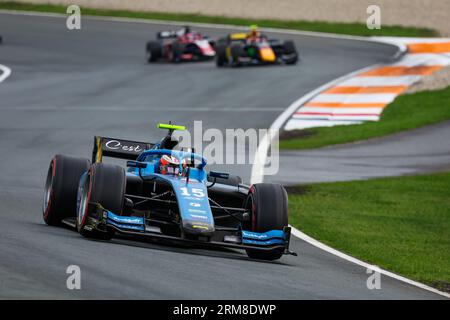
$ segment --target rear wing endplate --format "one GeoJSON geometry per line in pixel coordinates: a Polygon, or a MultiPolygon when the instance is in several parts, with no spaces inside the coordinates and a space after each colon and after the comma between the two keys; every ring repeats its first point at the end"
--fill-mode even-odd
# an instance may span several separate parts
{"type": "Polygon", "coordinates": [[[92,163],[102,162],[103,156],[122,159],[131,160],[135,160],[143,151],[151,149],[155,145],[152,143],[142,142],[119,139],[104,137],[96,136],[94,139],[94,146],[92,154],[92,163]]]}

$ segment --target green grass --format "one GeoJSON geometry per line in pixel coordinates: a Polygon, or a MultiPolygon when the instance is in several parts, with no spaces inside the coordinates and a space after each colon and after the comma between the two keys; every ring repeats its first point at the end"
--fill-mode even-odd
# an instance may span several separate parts
{"type": "Polygon", "coordinates": [[[366,261],[391,271],[450,292],[450,173],[426,175],[379,179],[373,180],[317,184],[288,188],[290,223],[307,234],[335,248],[366,261]]]}
{"type": "Polygon", "coordinates": [[[368,122],[358,125],[306,129],[287,133],[291,136],[283,140],[283,134],[280,143],[280,149],[308,149],[369,139],[416,128],[450,119],[450,86],[444,89],[436,91],[427,91],[399,96],[394,102],[389,105],[383,113],[379,122],[368,122]]]}
{"type": "MultiPolygon", "coordinates": [[[[81,7],[82,14],[101,16],[107,16],[137,18],[148,19],[206,23],[212,23],[234,25],[247,26],[252,24],[256,24],[262,27],[282,28],[291,29],[332,33],[365,36],[393,36],[416,37],[430,37],[439,36],[438,32],[432,29],[411,27],[395,26],[384,26],[379,30],[369,30],[364,23],[335,23],[316,21],[292,21],[261,19],[250,19],[234,17],[212,16],[193,14],[172,13],[142,12],[119,10],[94,9],[85,7],[81,7]]],[[[12,1],[0,1],[0,9],[20,10],[59,13],[65,14],[67,7],[60,5],[19,3],[12,1]]]]}

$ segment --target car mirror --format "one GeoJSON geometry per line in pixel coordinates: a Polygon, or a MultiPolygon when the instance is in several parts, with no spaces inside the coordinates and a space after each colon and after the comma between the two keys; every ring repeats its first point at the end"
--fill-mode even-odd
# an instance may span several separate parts
{"type": "Polygon", "coordinates": [[[210,171],[209,176],[213,178],[218,178],[227,179],[229,178],[229,174],[228,173],[224,173],[212,171],[210,171]]]}

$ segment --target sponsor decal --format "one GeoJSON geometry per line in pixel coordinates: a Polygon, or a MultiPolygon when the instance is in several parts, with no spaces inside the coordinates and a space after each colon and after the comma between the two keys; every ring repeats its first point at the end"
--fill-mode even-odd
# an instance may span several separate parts
{"type": "Polygon", "coordinates": [[[184,200],[199,201],[203,201],[203,198],[191,197],[187,196],[182,198],[186,199],[184,200]]]}
{"type": "Polygon", "coordinates": [[[207,216],[201,215],[190,214],[191,217],[194,218],[206,220],[209,218],[207,216]]]}
{"type": "Polygon", "coordinates": [[[111,213],[109,213],[108,216],[108,218],[120,223],[135,224],[143,224],[143,219],[138,217],[127,217],[117,216],[111,213]]]}
{"type": "Polygon", "coordinates": [[[188,209],[189,212],[201,213],[202,214],[206,214],[208,213],[204,210],[192,209],[188,209]]]}
{"type": "Polygon", "coordinates": [[[244,231],[242,233],[244,237],[252,238],[257,239],[266,239],[269,237],[265,234],[260,234],[252,233],[244,231]]]}
{"type": "Polygon", "coordinates": [[[118,227],[118,228],[127,229],[142,231],[146,230],[145,229],[144,225],[139,225],[123,224],[117,223],[112,220],[109,219],[107,222],[109,224],[118,227]]]}
{"type": "Polygon", "coordinates": [[[283,231],[279,230],[273,230],[263,233],[259,233],[246,231],[242,231],[242,235],[244,238],[248,238],[253,239],[260,241],[275,238],[280,238],[284,239],[285,235],[283,231]]]}
{"type": "Polygon", "coordinates": [[[118,140],[109,140],[104,143],[106,149],[113,150],[121,150],[127,152],[140,153],[144,151],[144,150],[141,145],[137,144],[133,144],[129,142],[122,142],[118,140]]]}

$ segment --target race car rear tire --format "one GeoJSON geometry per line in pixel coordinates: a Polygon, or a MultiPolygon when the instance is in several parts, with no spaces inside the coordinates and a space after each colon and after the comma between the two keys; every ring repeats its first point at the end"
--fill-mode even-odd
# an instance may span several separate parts
{"type": "Polygon", "coordinates": [[[147,56],[147,60],[150,64],[150,62],[155,62],[162,57],[162,46],[160,42],[154,41],[150,41],[149,43],[148,41],[146,48],[147,56]]]}
{"type": "Polygon", "coordinates": [[[107,240],[111,239],[114,234],[113,230],[89,230],[85,228],[86,223],[90,213],[88,203],[98,203],[104,208],[117,215],[121,215],[123,211],[124,200],[124,196],[126,189],[126,177],[125,170],[121,167],[116,165],[101,163],[95,163],[90,168],[84,181],[84,185],[80,186],[80,198],[77,219],[77,228],[79,233],[84,237],[107,240]]]}
{"type": "Polygon", "coordinates": [[[291,55],[293,56],[289,58],[284,60],[285,64],[289,65],[292,64],[296,64],[298,60],[299,57],[298,52],[294,43],[294,42],[290,40],[286,40],[283,45],[283,55],[291,55]]]}
{"type": "MultiPolygon", "coordinates": [[[[283,230],[284,226],[288,226],[288,202],[287,193],[283,186],[279,184],[265,183],[251,185],[245,204],[245,208],[251,212],[250,220],[243,225],[243,229],[255,232],[266,232],[272,230],[283,230]]],[[[283,254],[283,249],[276,249],[268,251],[253,249],[246,249],[247,255],[251,258],[265,260],[278,260],[283,254]]]]}
{"type": "Polygon", "coordinates": [[[43,208],[43,220],[49,225],[59,225],[64,218],[71,217],[76,217],[78,183],[82,174],[88,170],[91,162],[87,159],[71,157],[62,155],[55,155],[50,163],[46,179],[43,208]]]}
{"type": "Polygon", "coordinates": [[[221,67],[227,64],[228,63],[228,59],[226,53],[227,45],[225,44],[218,44],[216,48],[216,65],[219,67],[221,67]]]}

